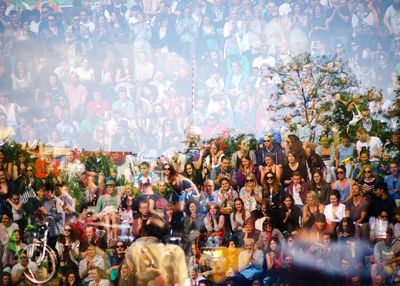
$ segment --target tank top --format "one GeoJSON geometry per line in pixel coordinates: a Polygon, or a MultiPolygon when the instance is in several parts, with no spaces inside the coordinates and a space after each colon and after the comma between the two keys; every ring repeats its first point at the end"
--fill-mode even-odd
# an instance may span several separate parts
{"type": "Polygon", "coordinates": [[[340,201],[342,201],[349,197],[350,193],[350,181],[348,178],[343,190],[340,186],[337,180],[336,183],[336,188],[340,193],[340,201]]]}
{"type": "Polygon", "coordinates": [[[353,157],[354,155],[354,147],[355,146],[351,145],[348,147],[347,148],[345,147],[341,144],[338,145],[339,153],[339,164],[341,164],[343,160],[347,159],[345,158],[353,157]]]}

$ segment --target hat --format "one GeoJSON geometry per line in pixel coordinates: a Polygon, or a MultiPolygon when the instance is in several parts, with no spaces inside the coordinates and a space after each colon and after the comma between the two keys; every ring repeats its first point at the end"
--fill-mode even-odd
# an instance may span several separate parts
{"type": "Polygon", "coordinates": [[[116,185],[115,181],[111,179],[106,181],[106,185],[116,185]]]}

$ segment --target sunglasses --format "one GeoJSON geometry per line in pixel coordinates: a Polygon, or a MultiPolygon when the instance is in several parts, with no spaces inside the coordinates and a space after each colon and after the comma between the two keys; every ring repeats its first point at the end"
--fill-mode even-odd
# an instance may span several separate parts
{"type": "Polygon", "coordinates": [[[344,171],[337,171],[337,174],[344,174],[344,171]]]}
{"type": "Polygon", "coordinates": [[[369,170],[365,170],[365,173],[371,173],[371,171],[369,170]]]}
{"type": "Polygon", "coordinates": [[[164,170],[170,170],[170,168],[164,168],[164,170]]]}
{"type": "Polygon", "coordinates": [[[64,231],[71,231],[71,229],[64,229],[64,231]]]}
{"type": "Polygon", "coordinates": [[[124,248],[124,245],[117,245],[116,249],[117,248],[124,248]]]}
{"type": "Polygon", "coordinates": [[[270,140],[264,140],[265,143],[270,142],[272,141],[270,140]]]}
{"type": "Polygon", "coordinates": [[[273,179],[275,178],[271,176],[267,176],[267,180],[272,179],[273,179]]]}
{"type": "Polygon", "coordinates": [[[254,180],[252,179],[246,179],[246,182],[254,182],[254,180]]]}
{"type": "Polygon", "coordinates": [[[27,172],[32,172],[34,170],[30,169],[27,169],[27,172]]]}

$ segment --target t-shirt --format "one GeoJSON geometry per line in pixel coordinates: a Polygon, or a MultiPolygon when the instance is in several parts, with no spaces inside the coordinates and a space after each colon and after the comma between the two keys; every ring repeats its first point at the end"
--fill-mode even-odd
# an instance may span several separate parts
{"type": "MultiPolygon", "coordinates": [[[[371,136],[369,142],[365,142],[357,141],[356,145],[356,149],[359,153],[361,151],[362,147],[366,147],[369,150],[370,154],[376,153],[378,149],[382,148],[382,142],[379,137],[371,136]]],[[[370,158],[370,161],[377,161],[380,159],[376,158],[370,158]]]]}
{"type": "Polygon", "coordinates": [[[354,205],[353,201],[349,201],[346,205],[346,211],[350,211],[350,216],[353,220],[354,221],[358,221],[356,220],[360,219],[362,211],[363,212],[367,212],[368,208],[368,202],[364,200],[362,200],[357,207],[354,205]]]}

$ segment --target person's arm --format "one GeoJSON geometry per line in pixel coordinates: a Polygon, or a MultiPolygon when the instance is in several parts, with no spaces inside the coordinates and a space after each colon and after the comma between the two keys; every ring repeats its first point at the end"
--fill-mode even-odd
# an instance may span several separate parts
{"type": "Polygon", "coordinates": [[[142,226],[143,222],[141,218],[140,217],[135,219],[134,219],[132,227],[132,233],[135,237],[139,237],[140,235],[141,229],[142,231],[142,226]]]}
{"type": "Polygon", "coordinates": [[[356,221],[355,222],[355,223],[360,224],[364,223],[364,222],[367,217],[367,213],[366,211],[362,211],[360,215],[360,218],[356,221]]]}
{"type": "Polygon", "coordinates": [[[27,267],[22,267],[22,269],[15,269],[16,265],[15,265],[12,270],[11,273],[11,279],[13,284],[16,285],[20,284],[24,278],[24,272],[26,268],[27,267]]]}

